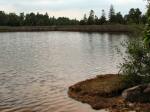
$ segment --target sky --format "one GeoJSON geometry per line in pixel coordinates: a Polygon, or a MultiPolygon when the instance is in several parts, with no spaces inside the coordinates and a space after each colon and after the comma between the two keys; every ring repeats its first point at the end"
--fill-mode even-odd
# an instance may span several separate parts
{"type": "Polygon", "coordinates": [[[109,8],[112,3],[114,7],[116,12],[121,12],[123,15],[128,13],[131,8],[140,8],[140,10],[144,13],[146,10],[146,1],[142,0],[0,0],[0,10],[4,11],[8,13],[10,12],[14,12],[18,14],[22,12],[28,13],[33,12],[39,12],[44,14],[46,12],[50,15],[48,16],[63,17],[68,17],[74,19],[74,18],[78,19],[82,19],[84,14],[86,13],[88,15],[90,10],[93,9],[98,17],[99,16],[101,15],[101,10],[104,9],[107,13],[109,10],[109,8]]]}

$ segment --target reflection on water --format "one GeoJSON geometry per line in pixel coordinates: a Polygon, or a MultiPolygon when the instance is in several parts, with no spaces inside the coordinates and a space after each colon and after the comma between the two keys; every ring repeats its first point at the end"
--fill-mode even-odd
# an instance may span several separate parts
{"type": "Polygon", "coordinates": [[[119,57],[116,53],[114,46],[119,45],[122,40],[130,38],[126,35],[122,34],[110,34],[90,33],[68,32],[48,32],[32,33],[26,32],[24,33],[1,33],[0,36],[0,111],[3,112],[67,112],[96,112],[87,105],[79,103],[67,97],[67,90],[69,86],[79,81],[89,78],[93,77],[99,74],[112,73],[116,73],[118,70],[116,66],[121,61],[121,57],[119,57]]]}

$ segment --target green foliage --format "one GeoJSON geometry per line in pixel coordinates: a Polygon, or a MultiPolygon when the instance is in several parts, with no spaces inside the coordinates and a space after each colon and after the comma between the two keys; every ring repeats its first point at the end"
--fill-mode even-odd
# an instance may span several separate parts
{"type": "Polygon", "coordinates": [[[87,25],[87,21],[88,21],[86,14],[84,14],[83,20],[80,21],[80,25],[87,25]]]}
{"type": "MultiPolygon", "coordinates": [[[[43,14],[38,13],[36,14],[32,12],[27,14],[21,13],[18,15],[14,13],[11,13],[7,14],[3,11],[0,11],[0,26],[43,26],[60,25],[95,25],[112,24],[144,24],[147,22],[147,18],[150,13],[150,11],[145,15],[142,15],[140,10],[137,8],[138,9],[134,9],[132,8],[126,16],[123,16],[120,12],[116,13],[115,14],[115,10],[113,6],[113,5],[110,6],[109,17],[106,17],[105,11],[103,9],[100,17],[96,16],[94,10],[91,10],[89,14],[89,16],[84,15],[83,19],[79,20],[81,21],[75,19],[71,19],[66,17],[60,17],[56,18],[54,17],[50,17],[47,13],[43,14]],[[108,20],[106,19],[109,18],[108,20]]],[[[148,4],[148,9],[150,10],[149,5],[148,4]]]]}
{"type": "Polygon", "coordinates": [[[150,4],[148,0],[148,5],[147,14],[147,18],[148,18],[146,27],[145,31],[144,35],[145,33],[144,38],[144,42],[146,46],[146,47],[150,48],[150,4]]]}
{"type": "Polygon", "coordinates": [[[150,17],[150,0],[147,0],[147,9],[146,16],[149,17],[150,17]]]}
{"type": "Polygon", "coordinates": [[[125,63],[121,64],[121,71],[124,76],[125,76],[124,80],[125,84],[129,86],[133,86],[139,84],[146,83],[150,83],[150,49],[146,47],[145,46],[143,42],[144,41],[135,40],[133,41],[129,41],[122,45],[127,48],[126,51],[127,56],[124,58],[124,62],[125,63]]]}
{"type": "MultiPolygon", "coordinates": [[[[144,41],[140,40],[129,41],[125,44],[122,44],[127,48],[126,50],[127,56],[128,57],[124,58],[124,62],[125,63],[121,64],[121,68],[122,74],[125,74],[124,81],[127,86],[133,86],[138,84],[149,83],[150,83],[150,4],[148,0],[148,4],[147,17],[148,19],[146,27],[144,34],[144,41]]],[[[131,9],[127,18],[133,21],[138,24],[140,23],[139,20],[140,22],[141,13],[139,9],[131,9]]],[[[144,17],[145,19],[147,18],[145,17],[144,17]]]]}
{"type": "Polygon", "coordinates": [[[8,25],[11,26],[20,26],[20,21],[19,16],[14,13],[10,13],[8,16],[8,25]]]}
{"type": "Polygon", "coordinates": [[[147,21],[147,16],[146,15],[142,15],[141,18],[141,19],[140,23],[145,25],[147,21]]]}
{"type": "Polygon", "coordinates": [[[142,23],[142,13],[139,8],[134,9],[133,7],[132,10],[131,8],[128,15],[126,15],[126,22],[130,24],[135,23],[133,24],[138,24],[142,23]]]}
{"type": "Polygon", "coordinates": [[[36,15],[33,13],[29,13],[31,14],[26,14],[25,21],[25,25],[30,26],[36,26],[36,15]]]}
{"type": "Polygon", "coordinates": [[[144,42],[146,46],[150,48],[150,19],[149,17],[148,22],[146,26],[146,29],[144,35],[144,42]]]}
{"type": "Polygon", "coordinates": [[[20,26],[23,26],[24,24],[25,17],[24,13],[20,13],[19,18],[20,26]]]}
{"type": "Polygon", "coordinates": [[[121,13],[119,12],[117,13],[116,14],[116,22],[120,24],[124,24],[124,22],[125,24],[124,19],[121,13]]]}
{"type": "Polygon", "coordinates": [[[2,11],[0,11],[0,25],[3,26],[7,25],[8,23],[8,15],[4,14],[6,13],[2,11]]]}

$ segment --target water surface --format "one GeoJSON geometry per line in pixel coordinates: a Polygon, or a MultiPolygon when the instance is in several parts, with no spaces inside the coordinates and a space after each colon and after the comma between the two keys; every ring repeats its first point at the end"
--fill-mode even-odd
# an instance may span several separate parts
{"type": "Polygon", "coordinates": [[[22,33],[18,32],[19,33],[0,33],[0,111],[3,112],[53,112],[95,112],[89,105],[83,104],[71,99],[67,95],[67,91],[69,86],[79,81],[94,77],[99,74],[112,73],[117,73],[119,69],[115,66],[121,61],[121,56],[117,55],[114,46],[119,45],[121,41],[126,40],[130,37],[124,34],[91,33],[69,32],[26,32],[22,33]]]}

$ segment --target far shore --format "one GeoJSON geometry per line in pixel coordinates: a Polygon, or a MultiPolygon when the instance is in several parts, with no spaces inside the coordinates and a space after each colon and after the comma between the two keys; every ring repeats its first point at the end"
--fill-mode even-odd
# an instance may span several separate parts
{"type": "Polygon", "coordinates": [[[65,26],[0,26],[0,32],[32,32],[49,31],[64,31],[81,32],[104,32],[121,33],[133,33],[137,31],[143,31],[144,28],[140,25],[69,25],[65,26]]]}

